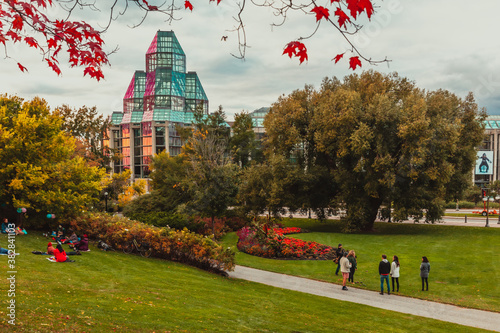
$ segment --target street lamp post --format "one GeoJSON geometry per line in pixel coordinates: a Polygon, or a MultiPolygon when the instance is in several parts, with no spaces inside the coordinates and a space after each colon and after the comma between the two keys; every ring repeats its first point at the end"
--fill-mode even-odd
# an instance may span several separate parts
{"type": "MultiPolygon", "coordinates": [[[[500,204],[499,206],[498,219],[497,224],[500,224],[500,204]]],[[[500,195],[496,195],[495,199],[499,201],[499,205],[500,203],[500,195]]]]}
{"type": "Polygon", "coordinates": [[[107,214],[108,210],[107,202],[108,196],[108,192],[106,192],[104,193],[105,199],[105,211],[107,214]]]}
{"type": "Polygon", "coordinates": [[[485,227],[489,227],[489,204],[490,198],[491,197],[487,196],[483,198],[483,201],[486,201],[487,205],[486,212],[486,223],[485,227]]]}

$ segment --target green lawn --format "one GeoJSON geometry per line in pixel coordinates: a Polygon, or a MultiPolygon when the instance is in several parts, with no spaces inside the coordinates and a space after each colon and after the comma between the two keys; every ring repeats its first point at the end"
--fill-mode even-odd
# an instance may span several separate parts
{"type": "MultiPolygon", "coordinates": [[[[462,306],[500,312],[500,229],[479,227],[461,227],[415,224],[376,223],[374,233],[340,234],[341,222],[332,220],[322,223],[306,219],[284,219],[286,226],[302,227],[312,232],[289,236],[309,240],[336,247],[341,242],[346,249],[355,249],[358,259],[358,269],[355,275],[356,286],[372,290],[379,290],[380,286],[378,267],[382,254],[386,254],[391,260],[393,255],[398,255],[401,265],[400,294],[425,299],[462,306]],[[422,256],[427,256],[431,263],[428,292],[422,292],[419,271],[422,256]]],[[[237,251],[236,264],[341,284],[341,277],[334,275],[335,265],[330,261],[273,260],[256,257],[237,251]]],[[[234,232],[223,238],[226,246],[235,246],[237,238],[234,232]]]]}
{"type": "MultiPolygon", "coordinates": [[[[177,263],[114,252],[102,252],[92,247],[92,251],[81,256],[74,256],[75,263],[50,263],[45,256],[33,255],[30,251],[44,249],[48,240],[35,233],[16,237],[17,251],[22,254],[16,258],[16,327],[7,324],[6,308],[7,304],[7,280],[3,277],[0,281],[4,296],[0,299],[0,331],[19,332],[251,332],[331,332],[337,330],[352,332],[421,332],[424,326],[426,332],[462,332],[481,331],[472,328],[325,298],[239,280],[228,279],[177,263]]],[[[5,276],[8,270],[6,256],[0,256],[0,263],[5,276]]],[[[0,244],[5,246],[6,236],[1,235],[0,244]]],[[[314,268],[318,263],[309,262],[314,268]]]]}

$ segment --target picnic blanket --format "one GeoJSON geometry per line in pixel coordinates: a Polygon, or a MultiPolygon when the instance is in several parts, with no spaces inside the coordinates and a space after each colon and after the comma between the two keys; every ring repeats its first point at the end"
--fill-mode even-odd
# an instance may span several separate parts
{"type": "MultiPolygon", "coordinates": [[[[55,258],[56,257],[52,257],[48,258],[45,258],[51,262],[57,262],[55,258]]],[[[64,261],[67,262],[76,262],[73,260],[66,260],[68,261],[64,261]]]]}

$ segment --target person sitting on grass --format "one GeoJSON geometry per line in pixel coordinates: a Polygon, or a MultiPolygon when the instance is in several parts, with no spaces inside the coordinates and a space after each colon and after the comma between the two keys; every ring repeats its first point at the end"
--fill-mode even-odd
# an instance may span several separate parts
{"type": "Polygon", "coordinates": [[[47,254],[50,255],[54,255],[54,250],[55,250],[51,242],[49,242],[47,246],[47,254]]]}
{"type": "Polygon", "coordinates": [[[66,253],[62,247],[61,243],[60,245],[59,243],[54,251],[54,255],[57,263],[58,262],[73,262],[73,260],[71,260],[68,258],[66,253]]]}
{"type": "Polygon", "coordinates": [[[5,234],[9,232],[7,232],[8,223],[8,219],[6,218],[4,218],[2,223],[1,226],[1,233],[5,234]]]}
{"type": "MultiPolygon", "coordinates": [[[[84,234],[82,239],[79,241],[75,243],[73,243],[73,249],[76,251],[88,251],[88,238],[86,234],[84,234]]],[[[71,245],[70,246],[71,248],[71,245]]]]}
{"type": "Polygon", "coordinates": [[[15,230],[15,234],[18,235],[23,235],[27,234],[27,232],[22,226],[18,226],[15,230]]]}
{"type": "Polygon", "coordinates": [[[79,241],[79,239],[75,232],[76,231],[70,230],[70,237],[66,239],[62,244],[73,243],[73,244],[79,241]]]}

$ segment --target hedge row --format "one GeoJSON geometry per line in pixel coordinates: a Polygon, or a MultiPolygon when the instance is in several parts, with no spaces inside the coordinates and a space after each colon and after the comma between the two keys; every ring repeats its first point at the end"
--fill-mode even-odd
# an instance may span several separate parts
{"type": "MultiPolygon", "coordinates": [[[[460,209],[467,209],[482,208],[483,206],[483,202],[478,202],[477,205],[473,202],[463,201],[459,201],[459,205],[458,205],[460,209]]],[[[447,202],[445,206],[446,209],[455,209],[456,207],[456,202],[447,202]]],[[[492,208],[499,208],[499,203],[497,202],[490,202],[489,207],[492,208]]]]}
{"type": "Polygon", "coordinates": [[[100,214],[88,214],[77,218],[71,223],[73,228],[81,233],[86,233],[91,239],[100,239],[118,250],[122,250],[124,245],[135,239],[139,242],[149,243],[153,250],[152,256],[188,264],[206,270],[220,273],[233,270],[235,265],[235,253],[229,248],[225,248],[217,243],[210,237],[204,236],[191,232],[186,229],[178,230],[167,227],[161,228],[149,225],[123,217],[100,214]]]}

